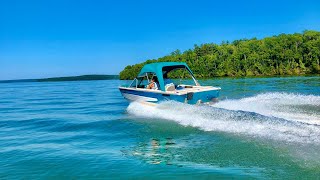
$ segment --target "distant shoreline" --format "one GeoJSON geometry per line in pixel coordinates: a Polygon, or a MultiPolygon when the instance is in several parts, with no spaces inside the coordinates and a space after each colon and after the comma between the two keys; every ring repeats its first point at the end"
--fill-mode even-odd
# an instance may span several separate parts
{"type": "Polygon", "coordinates": [[[81,76],[76,76],[58,77],[47,78],[33,79],[26,79],[8,80],[0,80],[0,83],[7,83],[24,82],[53,82],[70,81],[83,81],[100,80],[115,80],[119,79],[119,75],[79,75],[81,76]]]}
{"type": "MultiPolygon", "coordinates": [[[[79,76],[59,77],[48,78],[34,79],[27,79],[7,80],[0,80],[0,83],[7,83],[26,82],[54,82],[73,81],[84,81],[103,80],[120,80],[118,75],[83,75],[79,76]]],[[[202,78],[198,78],[198,80],[218,79],[229,78],[237,79],[246,78],[268,78],[295,77],[316,77],[320,76],[319,74],[306,74],[304,75],[281,75],[261,76],[228,76],[220,77],[202,78]]],[[[131,80],[133,79],[129,79],[127,80],[131,80]]]]}
{"type": "MultiPolygon", "coordinates": [[[[225,79],[223,78],[232,79],[237,79],[254,78],[280,78],[299,77],[319,77],[320,75],[320,74],[297,74],[299,75],[293,74],[295,75],[268,75],[252,76],[221,76],[207,77],[197,78],[197,80],[202,80],[219,79],[225,79]]],[[[132,79],[118,79],[121,80],[125,81],[128,80],[134,80],[132,79]]],[[[179,79],[178,77],[177,79],[179,79]]]]}

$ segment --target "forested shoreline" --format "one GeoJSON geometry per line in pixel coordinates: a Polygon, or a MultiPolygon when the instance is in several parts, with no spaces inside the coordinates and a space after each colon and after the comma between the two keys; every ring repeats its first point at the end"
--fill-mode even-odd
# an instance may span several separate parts
{"type": "Polygon", "coordinates": [[[302,33],[288,34],[281,34],[276,36],[268,37],[261,39],[251,38],[253,39],[242,39],[231,42],[223,42],[220,44],[211,43],[199,45],[194,45],[193,49],[190,49],[183,52],[177,50],[166,56],[157,59],[147,60],[143,63],[127,66],[124,70],[120,72],[120,79],[134,79],[144,65],[155,62],[166,62],[175,61],[186,62],[192,70],[197,78],[202,78],[221,77],[228,76],[232,77],[253,76],[295,75],[299,75],[320,74],[320,67],[319,63],[320,55],[320,32],[316,31],[307,30],[302,33]]]}

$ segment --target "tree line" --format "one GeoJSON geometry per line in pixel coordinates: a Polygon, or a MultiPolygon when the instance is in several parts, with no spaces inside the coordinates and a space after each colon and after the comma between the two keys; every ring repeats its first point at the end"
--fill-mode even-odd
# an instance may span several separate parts
{"type": "Polygon", "coordinates": [[[232,42],[224,41],[220,44],[210,43],[206,44],[196,45],[191,49],[181,52],[180,50],[176,50],[169,55],[155,59],[147,60],[143,63],[127,66],[124,70],[120,72],[120,79],[134,79],[145,64],[157,62],[186,62],[197,78],[205,78],[229,76],[235,77],[248,76],[263,76],[286,75],[295,75],[320,74],[320,67],[319,63],[320,53],[320,32],[316,31],[307,30],[302,33],[286,34],[282,34],[275,36],[258,39],[257,38],[236,40],[232,42]]]}

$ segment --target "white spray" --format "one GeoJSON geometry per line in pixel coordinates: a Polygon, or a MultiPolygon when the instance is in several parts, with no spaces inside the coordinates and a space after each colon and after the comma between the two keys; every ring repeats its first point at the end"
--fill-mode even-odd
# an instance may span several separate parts
{"type": "Polygon", "coordinates": [[[320,96],[279,93],[268,93],[236,100],[224,100],[212,106],[200,106],[190,105],[174,102],[164,102],[154,107],[148,106],[138,103],[131,103],[127,109],[129,113],[137,116],[151,118],[163,119],[175,121],[184,126],[192,126],[207,131],[225,132],[229,133],[246,135],[247,136],[264,138],[289,142],[320,144],[320,96]]]}

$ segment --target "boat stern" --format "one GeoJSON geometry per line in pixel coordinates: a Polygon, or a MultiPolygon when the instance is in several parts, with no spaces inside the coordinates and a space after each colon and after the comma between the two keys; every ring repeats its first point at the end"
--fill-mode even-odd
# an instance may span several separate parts
{"type": "Polygon", "coordinates": [[[206,91],[194,92],[189,92],[186,94],[185,103],[191,104],[195,104],[208,103],[217,102],[218,96],[219,98],[220,89],[215,89],[206,91]]]}

